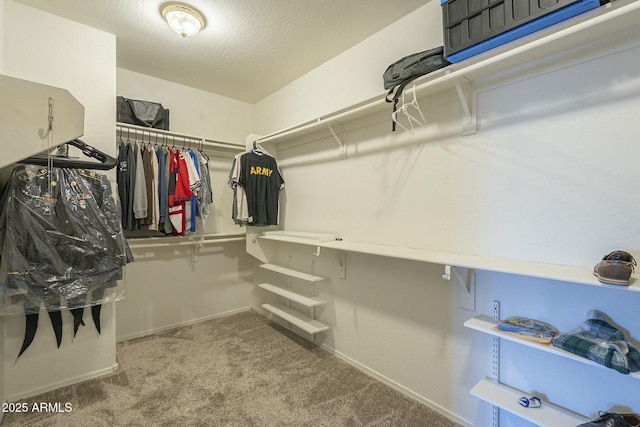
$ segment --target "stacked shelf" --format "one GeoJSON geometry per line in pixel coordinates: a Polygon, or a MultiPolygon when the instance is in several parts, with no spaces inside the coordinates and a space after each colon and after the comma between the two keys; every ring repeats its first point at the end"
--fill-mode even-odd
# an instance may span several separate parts
{"type": "MultiPolygon", "coordinates": [[[[471,394],[481,399],[538,425],[552,427],[575,426],[588,421],[588,418],[543,400],[541,408],[524,408],[518,404],[518,399],[523,396],[529,396],[530,394],[502,384],[493,382],[489,379],[481,379],[471,390],[471,394]]],[[[590,360],[548,344],[537,343],[521,338],[516,335],[504,333],[496,328],[499,322],[486,315],[478,315],[466,321],[463,326],[500,338],[504,339],[542,351],[600,368],[610,369],[590,360]]],[[[640,379],[640,372],[629,373],[631,378],[640,379]]]]}
{"type": "Polygon", "coordinates": [[[301,295],[286,288],[279,286],[267,283],[263,283],[258,285],[261,288],[295,302],[308,307],[313,307],[325,304],[326,301],[313,297],[308,297],[301,295]]]}
{"type": "MultiPolygon", "coordinates": [[[[280,304],[261,304],[262,308],[279,317],[300,329],[312,335],[329,329],[329,327],[315,320],[315,313],[314,308],[327,302],[323,300],[312,296],[306,296],[285,287],[269,283],[262,283],[257,285],[262,289],[308,308],[312,310],[312,315],[308,316],[301,313],[288,306],[280,304]]],[[[278,273],[293,278],[299,279],[313,284],[326,278],[268,263],[260,265],[260,268],[278,273]]]]}
{"type": "Polygon", "coordinates": [[[323,277],[317,276],[298,271],[272,264],[266,263],[268,264],[261,264],[260,267],[261,268],[279,273],[288,276],[296,278],[310,282],[316,282],[321,281],[326,279],[323,277]]]}
{"type": "Polygon", "coordinates": [[[310,334],[315,334],[329,329],[329,327],[288,307],[280,305],[263,304],[262,307],[268,311],[283,319],[310,334]]]}

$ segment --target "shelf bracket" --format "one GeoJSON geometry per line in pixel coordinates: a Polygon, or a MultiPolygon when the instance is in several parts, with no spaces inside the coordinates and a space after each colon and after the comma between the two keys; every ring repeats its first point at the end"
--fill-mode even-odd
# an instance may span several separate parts
{"type": "Polygon", "coordinates": [[[448,281],[452,280],[452,276],[455,276],[455,281],[459,284],[462,291],[468,295],[471,291],[471,285],[473,273],[473,270],[471,269],[459,267],[453,267],[449,265],[445,265],[445,270],[442,278],[448,281]],[[464,278],[463,276],[463,272],[459,271],[464,269],[464,278]]]}
{"type": "Polygon", "coordinates": [[[464,77],[452,80],[454,85],[463,110],[463,127],[462,131],[463,135],[469,135],[477,133],[477,123],[473,107],[472,109],[471,94],[472,82],[468,79],[464,77]]]}
{"type": "Polygon", "coordinates": [[[327,124],[327,126],[335,140],[336,140],[339,146],[338,155],[340,159],[346,159],[347,155],[346,145],[337,135],[330,124],[327,124]]]}

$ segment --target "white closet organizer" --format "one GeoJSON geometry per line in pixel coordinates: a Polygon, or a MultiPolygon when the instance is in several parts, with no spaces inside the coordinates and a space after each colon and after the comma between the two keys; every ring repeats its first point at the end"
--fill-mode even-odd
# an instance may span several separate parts
{"type": "MultiPolygon", "coordinates": [[[[440,252],[335,240],[314,239],[304,236],[306,233],[280,231],[264,233],[259,239],[292,243],[316,247],[315,252],[318,256],[322,248],[418,261],[423,262],[514,274],[588,285],[598,286],[635,292],[640,291],[640,281],[636,273],[633,277],[632,285],[628,287],[602,284],[595,279],[590,268],[554,265],[523,261],[440,252]]],[[[590,419],[547,401],[541,407],[534,410],[523,408],[517,402],[520,397],[529,393],[487,379],[483,379],[471,389],[471,394],[494,405],[541,426],[558,427],[582,424],[590,419]]],[[[503,333],[496,328],[499,321],[484,315],[478,315],[465,322],[464,326],[502,339],[506,339],[535,349],[603,369],[607,368],[590,360],[550,345],[545,345],[525,340],[513,335],[503,333]]],[[[640,372],[629,373],[630,377],[640,380],[640,372]]],[[[269,264],[263,268],[273,268],[269,264]]]]}
{"type": "MultiPolygon", "coordinates": [[[[530,394],[529,393],[518,390],[501,383],[486,378],[479,381],[471,390],[471,394],[483,400],[541,426],[557,427],[578,425],[590,419],[548,402],[543,402],[542,407],[532,410],[521,407],[517,402],[520,397],[530,394]]],[[[504,339],[545,352],[593,366],[605,369],[609,368],[577,355],[550,345],[541,344],[526,340],[513,335],[504,333],[497,329],[498,321],[484,315],[478,315],[465,322],[464,326],[499,338],[504,339]]],[[[627,374],[632,378],[640,380],[640,372],[627,374]]]]}
{"type": "MultiPolygon", "coordinates": [[[[640,2],[632,0],[618,0],[498,48],[416,79],[416,92],[418,96],[426,96],[456,88],[464,112],[463,133],[475,133],[475,119],[470,91],[472,81],[529,62],[543,59],[575,47],[584,45],[594,41],[638,27],[640,20],[640,2]]],[[[343,158],[346,151],[345,145],[332,129],[333,125],[389,109],[389,104],[385,102],[386,91],[379,95],[330,114],[270,134],[258,139],[261,144],[267,142],[275,144],[292,140],[323,129],[327,129],[327,136],[333,136],[339,144],[338,158],[343,158]]]]}
{"type": "Polygon", "coordinates": [[[329,327],[315,320],[315,307],[325,304],[324,300],[314,297],[314,283],[322,281],[327,278],[306,273],[269,263],[260,264],[260,268],[293,278],[311,283],[311,289],[310,296],[306,296],[292,290],[290,284],[286,287],[280,285],[268,283],[260,283],[258,287],[288,300],[288,305],[276,304],[261,304],[262,308],[279,317],[307,333],[312,335],[329,329],[329,327]],[[291,307],[290,302],[294,302],[308,308],[310,312],[310,316],[305,315],[291,307]]]}
{"type": "MultiPolygon", "coordinates": [[[[232,156],[245,149],[243,144],[174,132],[117,122],[116,126],[119,138],[125,141],[132,135],[135,137],[139,136],[141,141],[178,146],[191,146],[196,149],[204,148],[208,151],[216,151],[232,156]]],[[[150,237],[133,237],[128,239],[131,249],[135,250],[181,246],[188,246],[192,248],[192,261],[196,261],[199,254],[199,247],[245,240],[245,232],[240,233],[229,233],[197,234],[182,236],[150,237]]]]}
{"type": "Polygon", "coordinates": [[[258,237],[262,239],[294,243],[316,247],[316,253],[319,253],[319,248],[331,249],[346,252],[351,252],[418,261],[457,268],[466,268],[504,273],[599,287],[618,290],[625,292],[640,292],[640,278],[639,273],[633,273],[630,286],[607,285],[600,282],[593,276],[592,268],[561,265],[511,259],[416,249],[376,244],[372,244],[339,240],[320,241],[309,239],[291,237],[291,233],[282,234],[272,233],[258,237]]]}

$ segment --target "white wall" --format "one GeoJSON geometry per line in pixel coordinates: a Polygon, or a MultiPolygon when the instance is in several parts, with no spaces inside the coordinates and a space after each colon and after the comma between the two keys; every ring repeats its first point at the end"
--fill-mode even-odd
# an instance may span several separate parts
{"type": "MultiPolygon", "coordinates": [[[[127,281],[126,298],[117,304],[117,331],[118,341],[251,307],[251,274],[253,266],[250,258],[245,251],[243,242],[230,242],[202,248],[196,262],[192,261],[192,250],[183,247],[171,249],[134,249],[135,262],[127,266],[127,281]]],[[[126,97],[160,102],[170,110],[170,129],[176,132],[213,139],[242,143],[252,127],[252,105],[178,84],[122,69],[117,69],[117,93],[126,97]]],[[[226,183],[235,152],[227,151],[212,151],[208,153],[214,200],[203,229],[207,234],[220,233],[241,233],[245,230],[235,225],[231,219],[232,192],[226,183]]]]}
{"type": "Polygon", "coordinates": [[[164,107],[170,109],[170,130],[176,132],[230,142],[244,143],[245,136],[251,132],[253,125],[253,105],[215,94],[124,69],[117,68],[117,94],[128,98],[145,100],[162,103],[164,107]]]}
{"type": "MultiPolygon", "coordinates": [[[[311,135],[278,147],[278,160],[286,181],[284,229],[334,233],[347,240],[591,267],[611,250],[625,249],[640,257],[640,225],[631,218],[640,205],[632,190],[640,180],[637,164],[640,148],[635,142],[635,114],[640,97],[640,36],[637,31],[590,47],[561,57],[476,82],[478,134],[461,137],[461,107],[453,91],[419,100],[429,125],[411,135],[405,132],[390,133],[390,113],[381,113],[344,125],[349,158],[339,161],[334,138],[311,135]]],[[[493,299],[502,302],[502,317],[522,315],[546,320],[566,332],[576,327],[591,309],[602,309],[638,344],[640,340],[640,295],[634,292],[603,289],[488,272],[477,272],[476,313],[458,307],[458,288],[441,280],[442,266],[353,254],[347,255],[347,280],[337,279],[335,257],[329,250],[315,265],[332,277],[329,283],[315,287],[329,303],[317,313],[332,328],[316,341],[430,405],[470,425],[491,425],[491,406],[469,395],[469,389],[480,379],[491,374],[490,337],[463,328],[462,322],[478,313],[490,314],[493,299]]],[[[589,416],[608,409],[639,412],[640,382],[612,371],[571,362],[506,343],[502,350],[502,380],[515,387],[541,395],[558,404],[589,416]]],[[[398,31],[395,24],[256,105],[256,124],[260,133],[274,132],[271,123],[288,126],[334,109],[334,100],[303,96],[318,87],[336,85],[336,75],[319,70],[350,69],[341,85],[357,88],[364,75],[384,69],[349,62],[364,50],[380,55],[397,47],[380,42],[398,31]],[[301,112],[275,120],[268,111],[285,112],[293,104],[301,112]]],[[[308,265],[313,257],[298,246],[282,245],[277,261],[286,264],[288,255],[301,265],[308,265]]],[[[425,29],[403,27],[408,46],[425,29]]],[[[503,413],[503,426],[526,425],[520,418],[503,413]]],[[[425,13],[441,13],[431,2],[406,20],[425,13]]],[[[267,297],[259,293],[255,304],[267,297]]]]}
{"type": "Polygon", "coordinates": [[[389,64],[400,58],[410,54],[442,45],[442,40],[440,6],[438,1],[430,0],[427,4],[361,43],[323,64],[307,74],[257,103],[255,107],[255,120],[254,133],[265,135],[301,123],[313,120],[361,101],[379,95],[383,90],[383,73],[389,64]]]}
{"type": "MultiPolygon", "coordinates": [[[[114,155],[115,87],[115,37],[111,35],[23,5],[10,0],[4,0],[3,5],[3,73],[20,78],[60,87],[66,88],[85,106],[85,129],[84,140],[99,149],[114,155]]],[[[42,316],[35,341],[20,359],[16,360],[24,333],[24,318],[20,316],[10,316],[4,319],[4,379],[6,398],[11,400],[51,389],[75,381],[112,371],[116,365],[115,352],[115,304],[105,304],[102,313],[102,335],[98,336],[91,325],[82,329],[74,340],[71,317],[63,314],[63,340],[60,349],[56,348],[55,340],[46,315],[42,316]]]]}

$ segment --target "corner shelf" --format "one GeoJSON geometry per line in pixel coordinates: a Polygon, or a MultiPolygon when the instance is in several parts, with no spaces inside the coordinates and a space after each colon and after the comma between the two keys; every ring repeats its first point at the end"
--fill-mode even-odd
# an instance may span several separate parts
{"type": "Polygon", "coordinates": [[[276,265],[267,263],[268,264],[261,264],[260,267],[261,268],[279,273],[288,276],[300,279],[305,281],[312,282],[316,282],[325,280],[325,278],[323,277],[312,275],[276,265]]]}
{"type": "Polygon", "coordinates": [[[278,304],[274,305],[270,304],[263,304],[261,307],[299,328],[312,335],[329,329],[329,327],[321,323],[290,308],[278,304]]]}
{"type": "MultiPolygon", "coordinates": [[[[551,345],[542,344],[526,340],[510,334],[505,334],[497,329],[498,321],[491,318],[485,315],[478,315],[466,321],[464,326],[481,332],[507,340],[539,350],[586,364],[600,368],[609,369],[604,366],[570,352],[558,348],[551,345]]],[[[634,372],[627,375],[633,378],[640,380],[640,372],[634,372]]]]}
{"type": "Polygon", "coordinates": [[[260,268],[284,275],[289,278],[289,288],[268,283],[260,283],[258,287],[288,300],[287,305],[275,304],[261,304],[262,308],[311,335],[313,337],[318,333],[329,329],[329,327],[315,320],[315,308],[326,303],[324,300],[314,297],[314,283],[326,280],[326,278],[302,272],[270,263],[259,265],[260,268]],[[291,277],[309,282],[311,287],[310,296],[304,296],[292,290],[290,281],[291,277]],[[311,316],[304,315],[289,306],[292,301],[308,308],[311,316]]]}
{"type": "Polygon", "coordinates": [[[476,384],[471,390],[471,394],[483,400],[501,408],[509,412],[513,413],[526,420],[542,426],[557,427],[576,426],[589,420],[590,419],[548,402],[542,400],[542,405],[538,408],[526,408],[519,405],[518,399],[523,396],[530,396],[530,394],[499,383],[494,383],[490,380],[486,378],[476,384]]]}
{"type": "Polygon", "coordinates": [[[326,301],[313,297],[308,297],[299,294],[283,287],[267,283],[262,283],[257,286],[268,291],[275,294],[310,308],[325,304],[326,301]]]}

